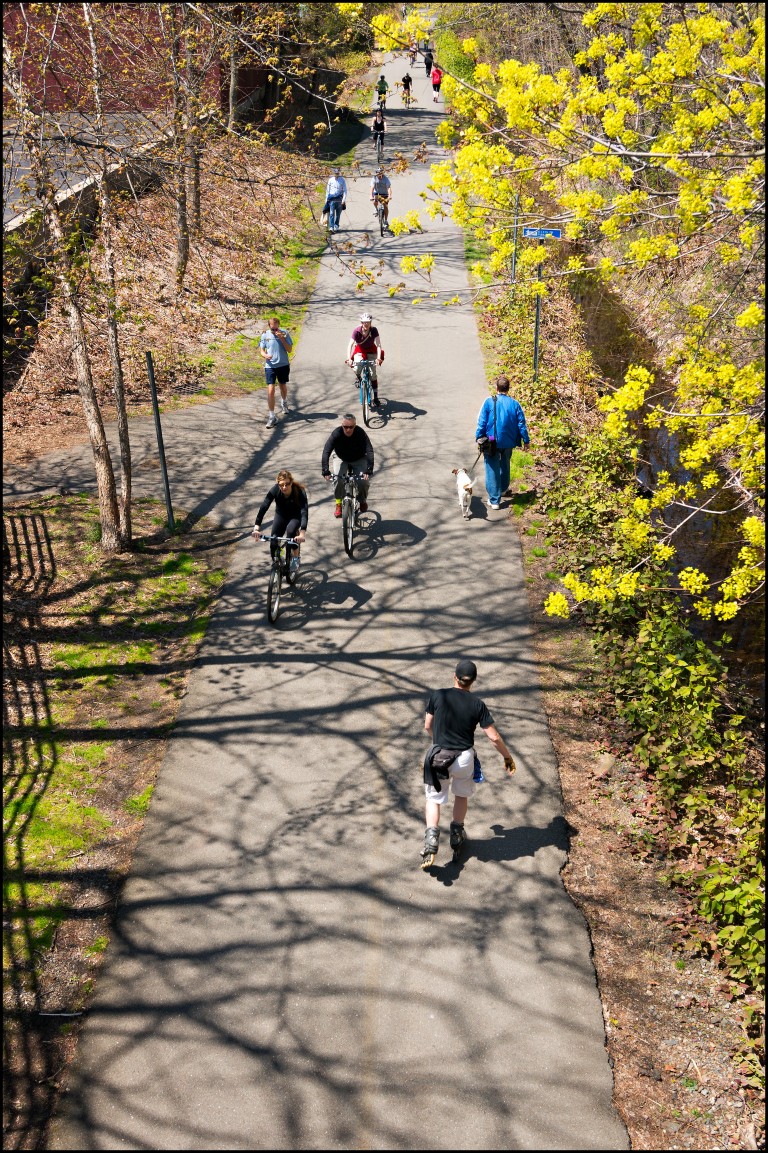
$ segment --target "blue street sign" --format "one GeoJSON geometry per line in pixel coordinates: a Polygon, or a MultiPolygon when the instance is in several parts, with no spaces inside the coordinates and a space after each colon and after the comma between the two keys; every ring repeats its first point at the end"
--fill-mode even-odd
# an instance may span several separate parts
{"type": "Polygon", "coordinates": [[[556,239],[561,239],[561,230],[557,228],[545,228],[523,227],[523,237],[528,238],[543,239],[550,236],[556,239]]]}

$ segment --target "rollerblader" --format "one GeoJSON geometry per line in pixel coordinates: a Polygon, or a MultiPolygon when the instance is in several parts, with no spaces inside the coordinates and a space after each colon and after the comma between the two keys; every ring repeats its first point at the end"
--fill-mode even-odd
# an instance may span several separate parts
{"type": "Polygon", "coordinates": [[[476,790],[474,736],[478,724],[504,760],[505,769],[510,776],[517,770],[511,753],[496,728],[492,717],[484,701],[472,694],[471,689],[477,676],[477,668],[471,660],[462,660],[456,665],[453,687],[432,692],[428,697],[424,728],[434,741],[424,761],[425,807],[426,828],[420,866],[426,871],[433,864],[439,849],[441,807],[447,802],[450,789],[454,797],[452,820],[450,825],[449,840],[454,863],[461,858],[467,839],[464,825],[469,799],[476,790]]]}

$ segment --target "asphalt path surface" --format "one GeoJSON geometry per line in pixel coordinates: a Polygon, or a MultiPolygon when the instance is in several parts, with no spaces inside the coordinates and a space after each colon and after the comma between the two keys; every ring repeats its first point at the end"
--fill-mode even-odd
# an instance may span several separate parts
{"type": "MultiPolygon", "coordinates": [[[[461,517],[451,468],[473,464],[475,418],[488,389],[468,293],[461,234],[450,222],[429,222],[426,235],[379,238],[368,197],[371,145],[366,139],[357,151],[365,175],[352,182],[340,240],[367,262],[384,261],[381,281],[361,297],[328,250],[293,362],[290,398],[296,409],[273,430],[265,429],[265,395],[203,406],[163,419],[170,479],[177,506],[216,518],[242,537],[171,737],[81,1044],[74,1078],[52,1137],[51,1149],[624,1149],[628,1138],[611,1102],[612,1083],[587,929],[559,879],[568,847],[556,766],[537,686],[519,544],[507,513],[486,510],[480,471],[469,522],[461,517]],[[453,665],[466,656],[480,667],[476,685],[520,766],[510,781],[489,741],[477,735],[486,778],[469,804],[467,854],[458,866],[450,861],[445,813],[441,851],[431,873],[422,870],[424,709],[428,689],[451,684],[453,665]],[[351,373],[343,364],[349,334],[363,306],[373,312],[387,355],[380,379],[384,411],[370,425],[377,464],[353,559],[346,558],[329,488],[320,477],[321,447],[343,411],[360,409],[351,373]],[[282,466],[310,485],[310,520],[300,579],[274,628],[264,616],[269,550],[247,538],[260,500],[282,466]],[[446,309],[440,299],[411,307],[416,290],[389,299],[402,254],[434,252],[437,287],[464,302],[446,309]]],[[[419,64],[413,71],[418,106],[407,114],[391,99],[389,148],[409,152],[427,140],[430,163],[441,155],[433,135],[441,113],[419,64]]],[[[94,487],[86,452],[51,455],[31,473],[10,472],[7,496],[59,486],[94,487]]],[[[135,424],[136,490],[161,496],[150,422],[135,424]]],[[[420,162],[394,180],[394,215],[420,207],[429,167],[420,162]]],[[[401,57],[385,66],[390,83],[405,71],[401,57]]]]}

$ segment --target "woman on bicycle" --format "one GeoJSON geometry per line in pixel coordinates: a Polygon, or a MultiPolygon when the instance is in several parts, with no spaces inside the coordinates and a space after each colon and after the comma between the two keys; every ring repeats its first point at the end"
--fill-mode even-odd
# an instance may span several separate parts
{"type": "MultiPolygon", "coordinates": [[[[308,502],[306,488],[295,480],[290,471],[283,469],[277,474],[276,484],[268,490],[256,516],[255,525],[251,535],[257,540],[262,539],[261,524],[271,504],[275,502],[275,511],[270,535],[292,537],[300,544],[304,541],[308,522],[308,502]]],[[[290,553],[295,553],[291,559],[291,566],[294,571],[299,567],[300,549],[289,546],[290,553]]],[[[271,540],[270,545],[271,556],[275,557],[278,547],[278,542],[271,540]]]]}
{"type": "Polygon", "coordinates": [[[415,41],[411,40],[408,51],[408,56],[409,64],[412,68],[415,63],[417,51],[417,46],[415,41]]]}
{"type": "Polygon", "coordinates": [[[352,332],[349,343],[345,363],[355,368],[356,375],[359,382],[363,363],[366,361],[370,364],[372,391],[372,408],[378,408],[380,404],[378,394],[377,366],[382,364],[384,359],[384,351],[381,343],[379,331],[372,323],[372,314],[365,312],[360,317],[360,323],[352,332]]]}
{"type": "Polygon", "coordinates": [[[375,151],[379,140],[383,151],[384,135],[386,131],[387,125],[383,112],[380,108],[377,108],[372,121],[372,139],[375,151]]]}

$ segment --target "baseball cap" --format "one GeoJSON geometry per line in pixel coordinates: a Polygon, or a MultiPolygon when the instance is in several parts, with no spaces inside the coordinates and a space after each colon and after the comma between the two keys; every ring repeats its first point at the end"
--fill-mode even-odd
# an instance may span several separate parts
{"type": "Polygon", "coordinates": [[[474,681],[477,676],[477,669],[475,664],[470,660],[465,659],[458,662],[455,671],[456,677],[461,681],[474,681]]]}

